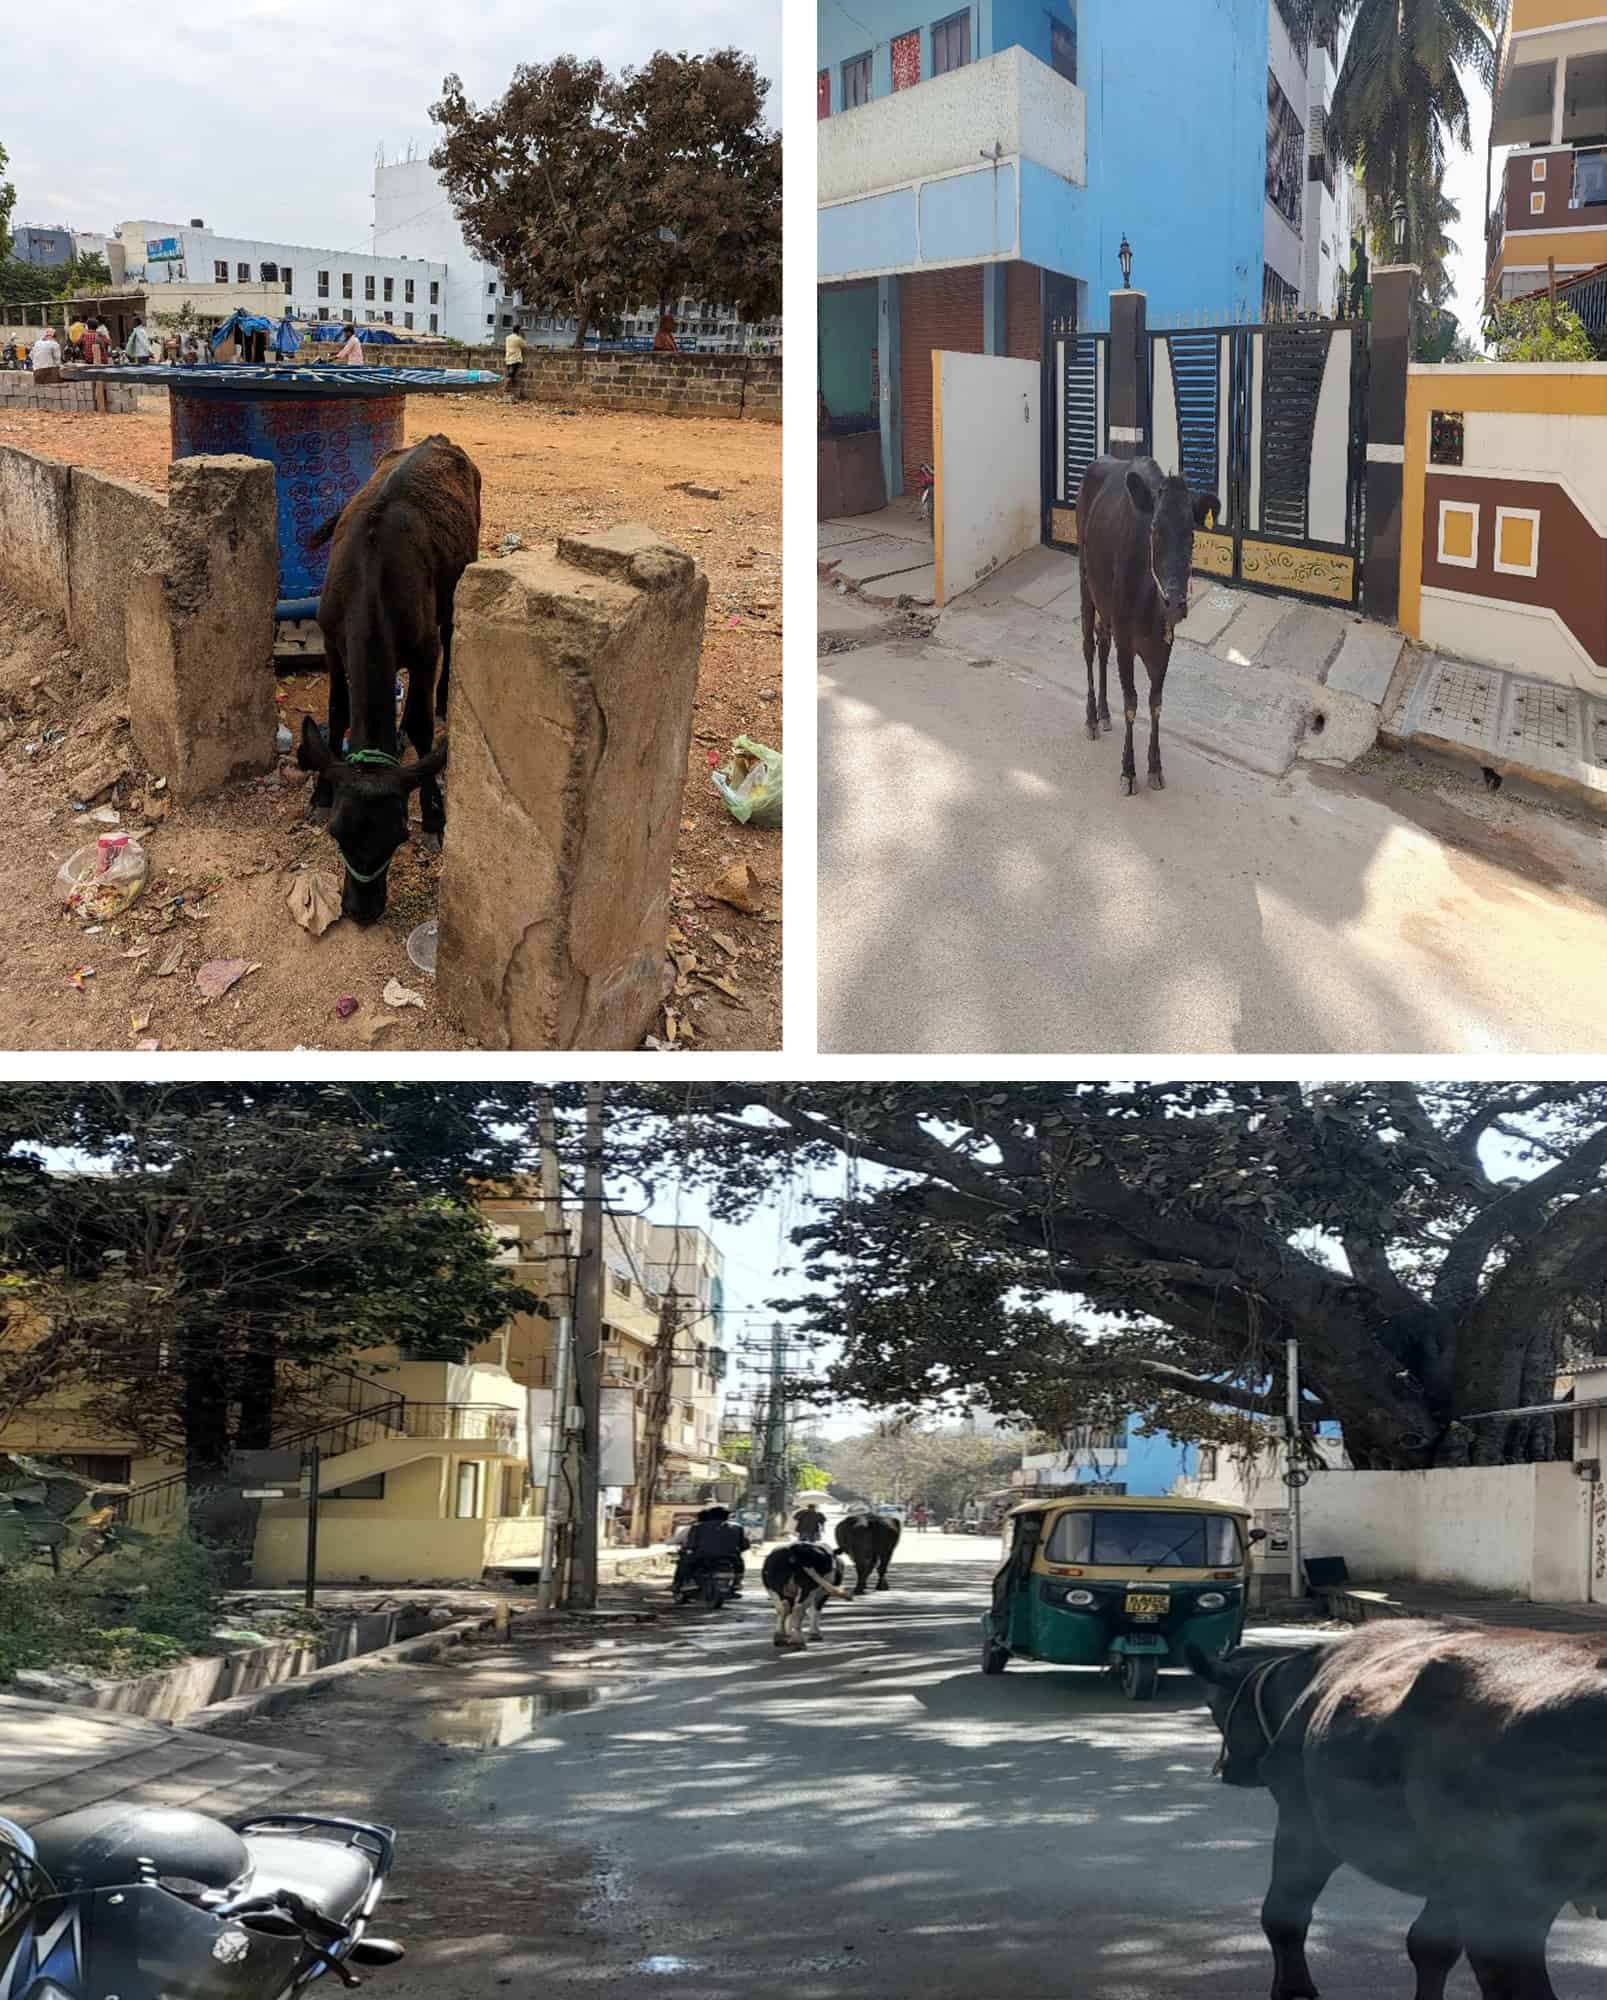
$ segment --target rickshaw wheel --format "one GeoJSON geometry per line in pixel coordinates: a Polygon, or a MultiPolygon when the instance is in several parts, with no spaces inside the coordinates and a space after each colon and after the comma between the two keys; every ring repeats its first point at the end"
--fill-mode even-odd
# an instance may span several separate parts
{"type": "Polygon", "coordinates": [[[1153,1655],[1129,1654],[1122,1657],[1121,1676],[1123,1692],[1132,1700],[1147,1700],[1154,1697],[1158,1682],[1158,1664],[1153,1655]]]}
{"type": "Polygon", "coordinates": [[[997,1675],[1004,1671],[1010,1657],[1008,1648],[1001,1645],[989,1634],[985,1634],[982,1645],[981,1670],[986,1675],[997,1675]]]}

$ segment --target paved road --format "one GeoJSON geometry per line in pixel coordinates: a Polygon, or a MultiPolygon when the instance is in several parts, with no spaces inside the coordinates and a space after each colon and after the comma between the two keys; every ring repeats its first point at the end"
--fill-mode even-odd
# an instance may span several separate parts
{"type": "Polygon", "coordinates": [[[1264,778],[1163,738],[1168,790],[1119,795],[1120,737],[1086,741],[1079,699],[1031,674],[895,641],[821,660],[819,859],[819,1038],[828,1053],[1207,1052],[1558,1052],[1599,1050],[1607,949],[1607,834],[1474,793],[1465,805],[1299,764],[1284,780],[1264,778]]]}
{"type": "MultiPolygon", "coordinates": [[[[750,1601],[710,1619],[595,1706],[551,1717],[523,1740],[434,1766],[428,1779],[398,1776],[395,1800],[413,1885],[430,1872],[430,1838],[408,1825],[434,1800],[453,1828],[433,1842],[443,1864],[485,1885],[486,1935],[424,1942],[422,1896],[392,1920],[421,1950],[401,1974],[375,1978],[375,2000],[456,2000],[510,1983],[520,1993],[693,2000],[866,2000],[919,1995],[921,2000],[1152,2000],[1168,1995],[1240,2000],[1265,1992],[1271,1967],[1256,1915],[1267,1878],[1272,1811],[1264,1794],[1227,1790],[1209,1776],[1216,1739],[1188,1677],[1169,1677],[1154,1705],[1131,1704],[1090,1675],[1020,1666],[985,1680],[976,1667],[977,1626],[993,1545],[933,1535],[907,1537],[893,1572],[898,1588],[827,1612],[827,1639],[803,1656],[773,1653],[764,1606],[750,1601]],[[562,1918],[522,1916],[513,1902],[557,1854],[569,1871],[562,1918]]],[[[1411,1989],[1402,1938],[1415,1906],[1344,1873],[1322,1901],[1312,1961],[1326,2000],[1366,2000],[1411,1989]]],[[[1570,1920],[1554,1933],[1553,1970],[1563,1996],[1601,1989],[1607,1930],[1570,1920]]],[[[519,1681],[505,1655],[483,1668],[487,1690],[510,1692],[519,1681]]],[[[350,1721],[331,1703],[320,1726],[350,1743],[350,1721]]],[[[1473,1992],[1464,1967],[1451,1992],[1473,1992]]]]}

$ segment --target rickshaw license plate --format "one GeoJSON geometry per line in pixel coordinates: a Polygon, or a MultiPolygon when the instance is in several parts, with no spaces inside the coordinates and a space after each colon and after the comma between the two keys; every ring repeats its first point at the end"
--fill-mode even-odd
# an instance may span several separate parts
{"type": "Polygon", "coordinates": [[[1128,1616],[1155,1617],[1162,1615],[1169,1609],[1170,1601],[1168,1596],[1161,1594],[1131,1593],[1125,1597],[1125,1611],[1128,1616]]]}

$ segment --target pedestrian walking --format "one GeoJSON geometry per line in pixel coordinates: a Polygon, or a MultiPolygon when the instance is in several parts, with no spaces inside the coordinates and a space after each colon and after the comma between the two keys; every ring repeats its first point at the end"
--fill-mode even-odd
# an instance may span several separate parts
{"type": "Polygon", "coordinates": [[[133,365],[148,365],[152,358],[152,343],[141,318],[135,317],[126,345],[127,358],[133,365]]]}
{"type": "Polygon", "coordinates": [[[93,339],[94,343],[94,358],[98,365],[104,366],[109,365],[111,357],[112,341],[110,329],[104,319],[97,318],[94,323],[93,339]]]}
{"type": "Polygon", "coordinates": [[[516,329],[508,333],[505,342],[505,396],[509,401],[517,398],[524,365],[525,344],[521,334],[516,329]]]}
{"type": "Polygon", "coordinates": [[[35,382],[42,385],[58,384],[62,379],[61,368],[61,348],[52,330],[47,326],[30,351],[29,358],[35,382]]]}

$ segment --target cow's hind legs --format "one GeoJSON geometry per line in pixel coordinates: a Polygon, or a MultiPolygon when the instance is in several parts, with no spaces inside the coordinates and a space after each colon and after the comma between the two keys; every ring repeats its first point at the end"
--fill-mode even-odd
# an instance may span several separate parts
{"type": "Polygon", "coordinates": [[[880,1592],[890,1589],[887,1580],[887,1564],[884,1560],[879,1566],[877,1574],[877,1588],[880,1592]]]}
{"type": "Polygon", "coordinates": [[[1161,761],[1159,731],[1163,689],[1166,672],[1166,662],[1159,669],[1149,668],[1151,726],[1148,759],[1148,783],[1150,788],[1156,790],[1164,789],[1164,778],[1161,761]]]}
{"type": "Polygon", "coordinates": [[[1134,656],[1118,645],[1117,656],[1118,668],[1123,694],[1125,717],[1125,736],[1121,776],[1124,794],[1131,796],[1136,792],[1136,767],[1134,745],[1134,727],[1137,713],[1136,702],[1134,656]]]}
{"type": "Polygon", "coordinates": [[[1448,1904],[1430,1899],[1407,1934],[1407,1952],[1416,1974],[1415,2000],[1442,2000],[1448,1977],[1461,1955],[1462,1948],[1458,1924],[1454,1911],[1448,1904]]]}
{"type": "Polygon", "coordinates": [[[1112,639],[1111,625],[1102,621],[1098,629],[1098,641],[1100,676],[1098,708],[1098,718],[1102,731],[1108,733],[1113,726],[1108,699],[1108,670],[1112,639]]]}
{"type": "Polygon", "coordinates": [[[1557,2000],[1546,1965],[1546,1942],[1556,1913],[1543,1914],[1504,1912],[1493,1898],[1477,1907],[1465,1906],[1462,1914],[1461,1937],[1484,2000],[1557,2000]]]}
{"type": "Polygon", "coordinates": [[[768,1591],[768,1595],[776,1617],[776,1624],[773,1636],[773,1645],[777,1648],[783,1648],[789,1643],[787,1634],[788,1606],[785,1600],[774,1591],[768,1591]]]}
{"type": "MultiPolygon", "coordinates": [[[[434,654],[409,662],[403,727],[417,757],[422,760],[433,747],[435,729],[437,660],[434,654]]],[[[445,813],[443,797],[437,779],[432,775],[422,780],[419,789],[422,833],[420,845],[429,853],[439,852],[444,831],[445,813]]]]}
{"type": "MultiPolygon", "coordinates": [[[[1099,622],[1092,600],[1085,586],[1081,595],[1081,629],[1087,679],[1087,691],[1085,721],[1087,735],[1091,741],[1097,741],[1099,734],[1099,712],[1095,694],[1094,677],[1094,659],[1096,634],[1099,630],[1099,622]]],[[[1108,654],[1108,634],[1106,634],[1101,658],[1108,654]]]]}
{"type": "Polygon", "coordinates": [[[1306,1959],[1305,1946],[1314,1903],[1338,1866],[1338,1858],[1325,1849],[1312,1831],[1281,1813],[1275,1841],[1272,1879],[1262,1909],[1262,1926],[1275,1958],[1271,2000],[1318,2000],[1306,1959]]]}

